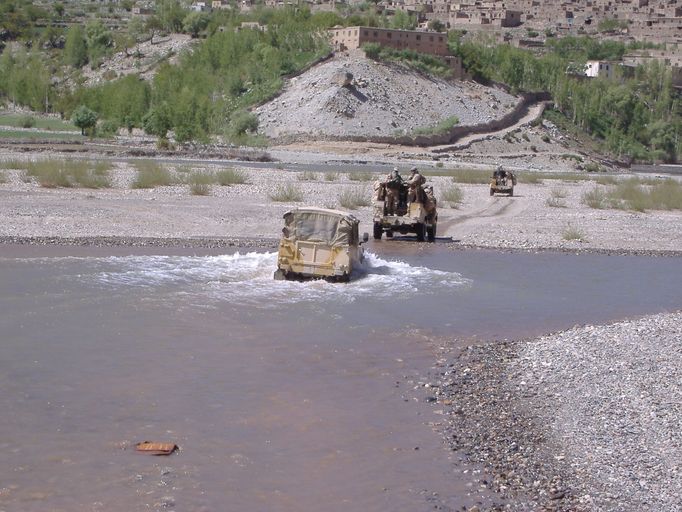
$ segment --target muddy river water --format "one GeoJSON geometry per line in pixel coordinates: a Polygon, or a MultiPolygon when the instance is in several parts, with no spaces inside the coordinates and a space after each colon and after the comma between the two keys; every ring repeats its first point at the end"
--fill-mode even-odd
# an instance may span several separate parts
{"type": "Polygon", "coordinates": [[[217,255],[81,255],[31,254],[0,249],[0,511],[128,511],[166,509],[189,511],[399,511],[454,510],[481,500],[471,474],[428,424],[440,418],[415,385],[436,361],[435,346],[537,335],[582,324],[682,308],[680,258],[478,252],[452,252],[436,245],[373,243],[365,270],[350,284],[273,282],[274,253],[240,253],[217,255]],[[144,440],[177,442],[181,450],[165,458],[136,453],[133,444],[144,440]]]}

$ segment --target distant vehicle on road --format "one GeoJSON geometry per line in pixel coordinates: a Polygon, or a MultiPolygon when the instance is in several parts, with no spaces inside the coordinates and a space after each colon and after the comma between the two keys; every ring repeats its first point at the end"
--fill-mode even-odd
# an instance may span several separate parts
{"type": "Polygon", "coordinates": [[[275,280],[288,279],[325,279],[331,281],[348,282],[354,270],[364,262],[364,249],[361,244],[369,239],[367,233],[360,240],[359,233],[359,220],[352,215],[342,211],[310,207],[308,208],[296,208],[284,214],[284,225],[278,251],[277,268],[274,274],[275,280]]]}

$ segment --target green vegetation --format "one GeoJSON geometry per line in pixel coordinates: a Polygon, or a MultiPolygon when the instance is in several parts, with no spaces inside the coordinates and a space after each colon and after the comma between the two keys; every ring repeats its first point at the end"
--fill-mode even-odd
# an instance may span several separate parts
{"type": "Polygon", "coordinates": [[[582,242],[586,241],[586,237],[584,232],[577,228],[573,228],[569,223],[566,228],[562,231],[562,239],[569,241],[578,241],[582,242]]]}
{"type": "Polygon", "coordinates": [[[625,52],[641,45],[626,45],[619,42],[579,37],[552,38],[547,41],[548,52],[539,57],[528,51],[505,45],[491,47],[480,44],[461,41],[457,34],[450,33],[450,49],[462,57],[465,66],[477,79],[499,81],[507,84],[515,91],[549,91],[559,112],[549,112],[545,115],[564,129],[567,123],[588,134],[617,157],[641,160],[674,162],[682,152],[682,106],[672,84],[671,69],[656,61],[636,68],[633,76],[611,81],[604,79],[582,80],[565,73],[570,64],[578,68],[588,60],[620,60],[625,52]]]}
{"type": "Polygon", "coordinates": [[[367,181],[372,181],[374,177],[372,173],[368,172],[353,171],[348,174],[349,180],[354,181],[366,182],[367,181]]]}
{"type": "Polygon", "coordinates": [[[216,177],[212,173],[206,172],[192,172],[187,180],[190,187],[190,191],[192,195],[196,195],[205,196],[210,194],[210,185],[216,182],[216,177]]]}
{"type": "Polygon", "coordinates": [[[491,180],[492,171],[488,171],[475,169],[457,169],[453,171],[452,181],[456,183],[473,184],[489,184],[491,180]]]}
{"type": "Polygon", "coordinates": [[[46,188],[67,187],[102,188],[110,187],[109,172],[111,164],[107,162],[97,162],[73,160],[68,161],[58,160],[43,160],[34,162],[26,162],[27,176],[36,180],[41,186],[46,188]]]}
{"type": "Polygon", "coordinates": [[[161,164],[157,162],[149,160],[141,160],[134,163],[137,170],[137,176],[135,180],[132,184],[132,188],[139,189],[145,189],[154,188],[158,186],[167,186],[177,183],[177,180],[172,177],[169,171],[161,164]]]}
{"type": "Polygon", "coordinates": [[[450,185],[441,191],[441,195],[440,200],[445,203],[449,204],[450,208],[457,208],[463,199],[463,193],[461,189],[455,185],[450,185]]]}
{"type": "Polygon", "coordinates": [[[296,187],[291,184],[287,184],[278,186],[269,196],[272,201],[277,202],[299,202],[303,201],[303,195],[301,191],[296,187]]]}
{"type": "Polygon", "coordinates": [[[243,184],[247,183],[247,177],[244,172],[233,169],[225,169],[216,173],[216,180],[219,185],[224,186],[229,186],[239,184],[243,184]]]}
{"type": "Polygon", "coordinates": [[[339,176],[337,172],[335,172],[328,171],[323,173],[325,182],[326,181],[334,181],[338,180],[339,176]]]}
{"type": "Polygon", "coordinates": [[[98,116],[97,113],[91,110],[85,106],[81,104],[74,112],[72,116],[72,121],[75,126],[81,129],[81,135],[85,135],[86,130],[91,131],[96,125],[98,116]]]}
{"type": "Polygon", "coordinates": [[[425,73],[426,73],[446,78],[452,76],[452,71],[448,65],[441,59],[432,55],[423,54],[412,50],[399,50],[382,46],[377,43],[366,43],[362,47],[367,57],[374,60],[378,60],[400,62],[425,73]]]}
{"type": "Polygon", "coordinates": [[[362,187],[354,187],[350,188],[345,188],[339,196],[338,200],[341,207],[351,210],[355,210],[359,207],[369,206],[371,203],[368,195],[362,187]]]}
{"type": "Polygon", "coordinates": [[[307,170],[300,173],[297,175],[299,181],[317,181],[318,177],[316,172],[311,171],[307,171],[307,170]]]}
{"type": "Polygon", "coordinates": [[[0,171],[0,184],[6,183],[8,181],[6,175],[4,171],[0,171]]]}
{"type": "Polygon", "coordinates": [[[595,186],[595,188],[583,194],[582,199],[583,204],[595,209],[602,209],[606,208],[607,199],[606,195],[602,189],[595,186]]]}
{"type": "Polygon", "coordinates": [[[522,174],[519,174],[517,179],[519,183],[530,184],[539,184],[543,182],[543,176],[541,173],[531,172],[527,172],[522,174]]]}
{"type": "Polygon", "coordinates": [[[611,190],[607,194],[609,205],[613,208],[631,210],[642,212],[649,210],[682,210],[682,185],[677,181],[673,179],[665,179],[653,185],[642,185],[640,181],[635,178],[626,180],[619,183],[611,190]]]}
{"type": "Polygon", "coordinates": [[[456,126],[459,122],[459,118],[455,116],[452,116],[444,119],[434,126],[430,127],[424,127],[415,129],[412,134],[416,136],[421,135],[437,135],[447,133],[452,127],[456,126]]]}
{"type": "Polygon", "coordinates": [[[0,114],[0,125],[5,126],[14,126],[24,128],[37,128],[41,130],[78,131],[76,127],[72,124],[61,120],[50,117],[30,116],[23,114],[0,114]],[[27,123],[32,125],[27,127],[27,123]],[[26,120],[30,118],[30,122],[26,120]]]}

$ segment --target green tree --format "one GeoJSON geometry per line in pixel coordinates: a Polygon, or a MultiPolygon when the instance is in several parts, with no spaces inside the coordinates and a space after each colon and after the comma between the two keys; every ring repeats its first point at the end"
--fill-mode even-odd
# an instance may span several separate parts
{"type": "Polygon", "coordinates": [[[200,32],[206,28],[208,24],[210,19],[208,15],[204,13],[200,12],[191,12],[183,19],[183,28],[185,32],[189,34],[194,38],[196,38],[200,32]]]}
{"type": "Polygon", "coordinates": [[[428,28],[436,32],[443,32],[446,28],[445,24],[441,21],[437,19],[433,19],[435,20],[431,20],[428,24],[428,28]]]}
{"type": "Polygon", "coordinates": [[[72,116],[72,121],[74,125],[81,129],[81,134],[85,136],[85,131],[95,127],[98,117],[97,113],[93,111],[84,105],[80,105],[74,112],[72,116]]]}
{"type": "Polygon", "coordinates": [[[156,15],[163,29],[169,32],[178,33],[182,31],[183,25],[183,21],[188,11],[183,6],[179,0],[156,0],[156,15]]]}
{"type": "Polygon", "coordinates": [[[152,135],[155,135],[161,139],[166,138],[168,131],[172,128],[172,124],[168,109],[164,104],[153,108],[144,116],[142,121],[145,132],[152,135]]]}
{"type": "Polygon", "coordinates": [[[61,2],[57,2],[53,5],[53,9],[57,17],[61,18],[64,14],[65,9],[63,4],[61,2]]]}
{"type": "Polygon", "coordinates": [[[93,68],[99,65],[101,59],[109,52],[109,48],[112,46],[113,38],[111,33],[103,24],[100,20],[88,22],[85,29],[89,62],[93,68]]]}
{"type": "Polygon", "coordinates": [[[69,29],[67,33],[64,51],[64,56],[65,62],[75,68],[80,68],[87,63],[87,46],[84,33],[80,25],[72,25],[69,29]]]}

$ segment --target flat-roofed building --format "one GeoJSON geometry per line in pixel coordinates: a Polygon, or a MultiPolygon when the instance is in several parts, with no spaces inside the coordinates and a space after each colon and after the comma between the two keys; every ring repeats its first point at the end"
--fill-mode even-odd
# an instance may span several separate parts
{"type": "Polygon", "coordinates": [[[356,49],[367,43],[375,43],[400,50],[407,49],[422,53],[440,56],[445,56],[449,54],[447,43],[447,33],[400,30],[370,27],[354,26],[356,27],[335,28],[330,30],[333,46],[339,50],[356,49]]]}

